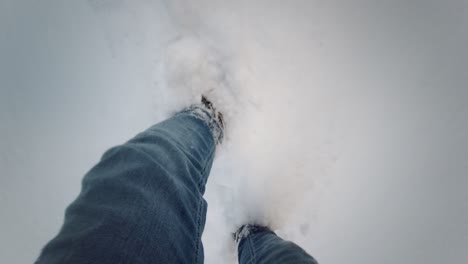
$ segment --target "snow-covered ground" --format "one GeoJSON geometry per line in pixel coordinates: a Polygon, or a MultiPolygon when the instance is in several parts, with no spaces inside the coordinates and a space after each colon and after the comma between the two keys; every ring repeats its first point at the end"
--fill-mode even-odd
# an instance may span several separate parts
{"type": "Polygon", "coordinates": [[[201,76],[223,76],[221,85],[216,77],[208,82],[231,88],[236,108],[230,102],[224,110],[229,112],[228,141],[219,150],[207,187],[208,213],[204,238],[206,263],[235,263],[234,247],[229,234],[242,222],[255,221],[270,224],[284,237],[296,241],[322,263],[425,263],[464,263],[468,261],[465,251],[468,245],[468,161],[468,73],[468,3],[464,1],[395,0],[391,1],[351,0],[342,1],[302,0],[281,1],[253,0],[220,1],[210,0],[110,0],[64,1],[0,0],[0,263],[32,263],[45,243],[56,234],[63,220],[63,211],[79,192],[81,178],[107,148],[125,141],[138,132],[168,116],[188,100],[183,84],[207,84],[201,76]],[[220,65],[221,74],[204,62],[211,57],[220,65]]]}

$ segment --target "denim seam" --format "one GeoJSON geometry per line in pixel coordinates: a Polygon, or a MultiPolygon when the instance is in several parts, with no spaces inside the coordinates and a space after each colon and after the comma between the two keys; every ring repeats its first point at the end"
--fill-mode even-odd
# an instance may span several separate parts
{"type": "Polygon", "coordinates": [[[206,170],[209,165],[210,162],[207,162],[212,159],[212,157],[215,151],[216,146],[214,149],[210,151],[209,157],[205,162],[205,163],[201,172],[202,174],[202,176],[198,184],[199,189],[200,189],[202,185],[206,183],[207,179],[206,170]]]}
{"type": "Polygon", "coordinates": [[[195,242],[195,253],[193,263],[197,263],[197,261],[199,257],[199,251],[201,236],[200,232],[201,228],[201,215],[203,204],[203,199],[200,199],[197,212],[197,228],[196,232],[197,234],[195,242]]]}
{"type": "Polygon", "coordinates": [[[215,146],[213,147],[208,156],[209,158],[205,160],[205,163],[201,171],[202,176],[198,184],[199,190],[203,184],[206,183],[206,178],[208,177],[204,174],[206,174],[206,170],[209,165],[209,160],[211,160],[216,148],[217,140],[215,137],[215,132],[212,130],[214,129],[205,119],[201,117],[196,113],[192,111],[191,114],[192,112],[191,116],[203,121],[203,123],[207,126],[211,133],[213,137],[215,146]]]}
{"type": "Polygon", "coordinates": [[[207,168],[209,164],[208,160],[210,160],[215,151],[217,143],[221,140],[215,135],[218,133],[222,133],[217,130],[221,129],[217,125],[210,113],[205,109],[200,106],[193,106],[185,109],[177,113],[176,115],[183,114],[187,114],[192,117],[198,120],[201,120],[204,125],[208,128],[212,137],[214,141],[215,147],[209,152],[209,158],[205,162],[201,171],[202,176],[197,185],[200,191],[202,184],[206,184],[206,180],[207,176],[205,174],[207,168]],[[209,121],[207,118],[203,117],[201,113],[195,111],[196,109],[200,110],[205,115],[209,116],[209,121]]]}

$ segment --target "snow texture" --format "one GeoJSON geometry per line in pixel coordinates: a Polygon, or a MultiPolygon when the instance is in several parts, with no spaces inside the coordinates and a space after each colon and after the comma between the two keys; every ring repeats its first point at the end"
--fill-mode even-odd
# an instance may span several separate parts
{"type": "Polygon", "coordinates": [[[32,263],[43,245],[57,233],[62,222],[64,209],[78,194],[82,177],[108,148],[124,142],[142,130],[199,100],[204,92],[226,116],[225,142],[219,147],[205,195],[209,205],[205,231],[203,235],[206,263],[237,263],[232,233],[245,223],[271,226],[280,235],[297,243],[323,264],[412,263],[418,264],[467,263],[468,228],[467,187],[468,125],[468,74],[468,25],[467,4],[463,1],[394,0],[390,1],[353,0],[247,0],[226,1],[204,0],[106,0],[66,1],[1,0],[0,5],[0,189],[0,263],[32,263]]]}
{"type": "Polygon", "coordinates": [[[188,36],[177,39],[168,45],[160,70],[160,87],[168,92],[167,108],[177,110],[199,102],[203,93],[225,117],[226,127],[226,140],[218,150],[218,158],[209,179],[208,191],[206,195],[210,207],[208,221],[212,221],[206,229],[203,239],[207,248],[217,248],[218,254],[206,253],[207,262],[224,262],[227,255],[234,260],[236,252],[233,248],[232,233],[244,224],[255,224],[283,230],[289,221],[291,228],[286,235],[290,238],[306,237],[310,235],[306,230],[313,214],[312,200],[306,199],[308,194],[313,193],[313,183],[320,173],[316,167],[322,165],[327,159],[315,159],[311,165],[306,164],[306,159],[312,156],[303,154],[301,137],[306,137],[305,130],[301,129],[302,124],[289,124],[291,109],[285,108],[274,93],[269,97],[264,94],[254,95],[260,88],[249,83],[249,73],[238,71],[244,66],[242,61],[232,62],[227,54],[233,54],[228,50],[216,49],[210,46],[203,37],[188,36]],[[272,105],[264,99],[268,99],[276,102],[272,105]],[[244,80],[241,86],[240,78],[244,80]]]}

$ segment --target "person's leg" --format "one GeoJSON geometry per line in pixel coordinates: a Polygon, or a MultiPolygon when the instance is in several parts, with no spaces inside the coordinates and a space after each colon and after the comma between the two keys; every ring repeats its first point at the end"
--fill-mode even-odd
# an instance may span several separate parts
{"type": "Polygon", "coordinates": [[[115,147],[107,151],[97,165],[89,171],[83,180],[81,193],[66,211],[64,224],[58,235],[46,245],[36,263],[42,264],[69,263],[97,263],[101,264],[134,263],[203,263],[204,258],[201,237],[205,223],[207,204],[202,196],[205,190],[205,185],[211,168],[217,141],[222,137],[222,130],[205,108],[196,107],[182,112],[171,118],[150,128],[123,145],[115,147]]]}
{"type": "Polygon", "coordinates": [[[246,225],[239,230],[236,234],[236,241],[238,245],[238,258],[239,264],[255,264],[298,263],[318,264],[317,261],[300,247],[292,242],[283,240],[272,231],[265,227],[246,225]]]}

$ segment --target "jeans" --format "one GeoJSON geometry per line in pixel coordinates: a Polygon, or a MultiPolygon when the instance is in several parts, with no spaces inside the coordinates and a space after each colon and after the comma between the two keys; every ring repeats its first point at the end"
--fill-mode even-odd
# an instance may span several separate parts
{"type": "MultiPolygon", "coordinates": [[[[203,196],[215,153],[217,140],[222,137],[221,129],[214,120],[206,117],[210,114],[200,107],[193,107],[177,114],[173,117],[148,129],[126,143],[108,150],[97,164],[84,177],[80,194],[66,210],[64,223],[57,236],[46,245],[36,263],[41,264],[56,264],[60,263],[75,264],[94,263],[98,264],[141,263],[203,263],[204,259],[201,237],[204,229],[207,206],[203,196]]],[[[239,263],[315,263],[314,259],[293,243],[284,241],[270,231],[253,233],[239,243],[239,263]]]]}

